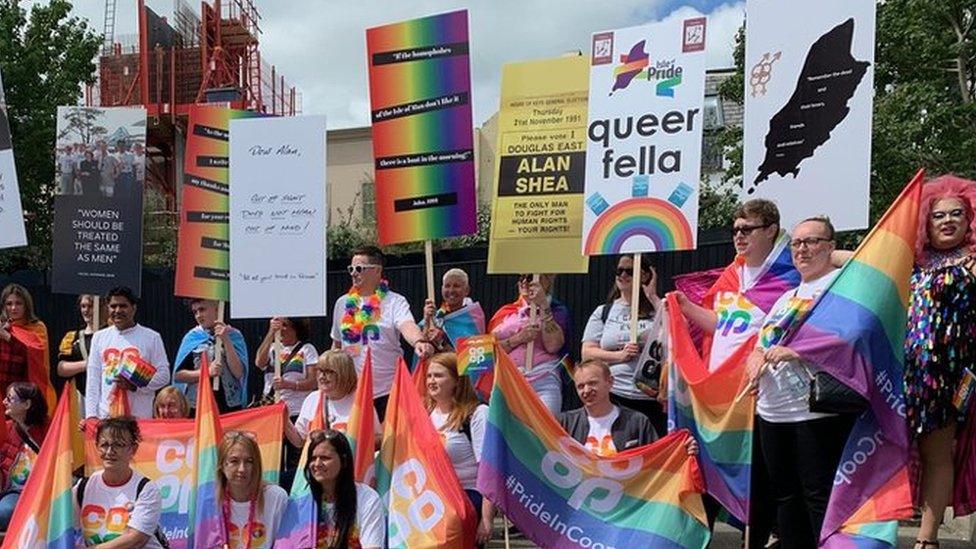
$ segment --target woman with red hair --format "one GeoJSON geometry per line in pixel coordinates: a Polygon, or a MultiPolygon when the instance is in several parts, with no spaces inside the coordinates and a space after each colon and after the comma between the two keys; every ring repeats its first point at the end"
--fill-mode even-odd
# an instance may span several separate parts
{"type": "Polygon", "coordinates": [[[921,461],[922,520],[915,548],[938,547],[938,529],[952,493],[954,475],[959,473],[954,466],[953,447],[962,426],[973,420],[973,405],[956,398],[976,369],[976,215],[976,183],[947,174],[923,186],[918,239],[916,245],[916,265],[911,280],[911,303],[906,347],[905,376],[906,413],[909,429],[918,445],[921,461]]]}

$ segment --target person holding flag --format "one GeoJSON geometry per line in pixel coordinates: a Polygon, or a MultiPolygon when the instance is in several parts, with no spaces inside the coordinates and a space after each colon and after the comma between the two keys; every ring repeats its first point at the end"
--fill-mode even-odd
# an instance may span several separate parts
{"type": "Polygon", "coordinates": [[[109,291],[107,297],[111,325],[93,334],[88,361],[85,401],[85,412],[87,418],[102,418],[125,415],[143,419],[151,418],[153,414],[153,399],[156,391],[169,383],[170,377],[169,364],[160,333],[136,323],[138,300],[128,287],[116,287],[109,291]],[[122,369],[141,372],[151,376],[144,386],[138,387],[122,375],[122,369]]]}
{"type": "Polygon", "coordinates": [[[442,305],[438,308],[432,299],[425,300],[424,319],[420,325],[424,332],[426,338],[434,347],[437,352],[452,351],[456,349],[457,339],[485,333],[485,316],[480,304],[469,298],[470,290],[468,273],[458,268],[452,268],[443,274],[441,287],[442,305]]]}
{"type": "Polygon", "coordinates": [[[48,409],[43,395],[35,384],[27,382],[15,382],[9,386],[3,402],[7,419],[5,440],[0,445],[0,484],[3,488],[0,498],[0,528],[5,530],[8,526],[17,502],[25,486],[43,442],[48,428],[48,409]]]}
{"type": "Polygon", "coordinates": [[[424,403],[434,427],[437,431],[462,487],[470,500],[477,515],[478,523],[476,540],[480,544],[487,543],[491,536],[493,515],[493,507],[490,501],[484,498],[477,489],[477,472],[481,457],[488,411],[488,406],[481,404],[468,377],[459,375],[456,354],[452,352],[444,352],[435,355],[429,359],[426,372],[427,392],[424,403]]]}
{"type": "Polygon", "coordinates": [[[288,502],[288,494],[279,485],[264,482],[260,448],[251,434],[238,431],[230,431],[225,433],[218,447],[218,459],[217,490],[223,516],[228,549],[270,549],[288,502]]]}
{"type": "Polygon", "coordinates": [[[10,383],[30,381],[36,384],[44,396],[49,410],[53,410],[55,405],[55,393],[50,380],[48,346],[48,332],[45,324],[36,316],[32,297],[25,287],[18,284],[8,284],[0,294],[0,373],[0,390],[5,394],[10,383]]]}
{"type": "Polygon", "coordinates": [[[215,391],[216,402],[221,413],[225,413],[238,410],[248,403],[247,385],[248,373],[248,355],[245,341],[240,331],[218,319],[218,304],[215,300],[201,299],[191,299],[189,305],[197,325],[186,333],[183,338],[174,361],[173,379],[177,387],[185,389],[188,401],[192,403],[196,403],[196,392],[200,376],[201,354],[208,353],[211,377],[220,377],[220,390],[215,391]],[[216,348],[219,340],[223,349],[222,361],[216,362],[216,348]]]}

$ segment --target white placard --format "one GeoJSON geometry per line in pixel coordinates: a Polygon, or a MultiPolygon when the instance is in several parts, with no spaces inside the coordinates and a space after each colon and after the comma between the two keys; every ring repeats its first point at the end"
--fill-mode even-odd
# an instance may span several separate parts
{"type": "Polygon", "coordinates": [[[3,89],[2,78],[0,78],[0,249],[5,248],[23,246],[27,245],[21,202],[12,146],[12,141],[8,121],[6,104],[3,89]]]}
{"type": "Polygon", "coordinates": [[[326,302],[326,123],[324,115],[304,117],[237,119],[230,122],[230,270],[231,312],[234,318],[249,318],[279,316],[326,316],[329,306],[326,302]]]}
{"type": "Polygon", "coordinates": [[[766,198],[777,202],[785,228],[809,216],[827,214],[840,231],[868,227],[875,34],[875,0],[822,0],[815,2],[789,2],[781,0],[749,0],[746,48],[743,187],[740,199],[766,198]]]}
{"type": "Polygon", "coordinates": [[[691,249],[696,246],[704,100],[706,18],[696,18],[596,33],[592,39],[585,191],[583,252],[588,255],[691,249]]]}

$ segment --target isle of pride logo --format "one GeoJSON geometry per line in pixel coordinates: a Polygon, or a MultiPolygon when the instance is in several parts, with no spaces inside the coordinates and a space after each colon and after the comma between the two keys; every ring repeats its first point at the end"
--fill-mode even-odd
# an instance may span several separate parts
{"type": "Polygon", "coordinates": [[[678,65],[675,60],[663,60],[652,63],[649,55],[646,51],[646,40],[641,40],[632,47],[629,53],[620,55],[620,64],[614,68],[614,81],[610,94],[611,95],[616,91],[627,88],[634,81],[646,81],[655,85],[655,92],[658,97],[675,97],[675,88],[682,83],[682,67],[678,65]]]}

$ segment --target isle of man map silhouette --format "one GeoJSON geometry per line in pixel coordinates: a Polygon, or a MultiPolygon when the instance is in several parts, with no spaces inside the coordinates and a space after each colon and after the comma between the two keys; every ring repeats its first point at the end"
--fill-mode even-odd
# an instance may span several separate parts
{"type": "Polygon", "coordinates": [[[795,177],[799,174],[801,161],[814,155],[815,150],[825,144],[830,138],[831,132],[850,114],[848,103],[864,76],[870,63],[854,59],[851,50],[854,28],[854,19],[849,19],[822,36],[811,46],[798,79],[796,88],[786,105],[771,118],[769,130],[765,138],[766,157],[758,169],[758,175],[748,192],[754,192],[757,185],[774,173],[784,177],[789,173],[795,177]]]}

